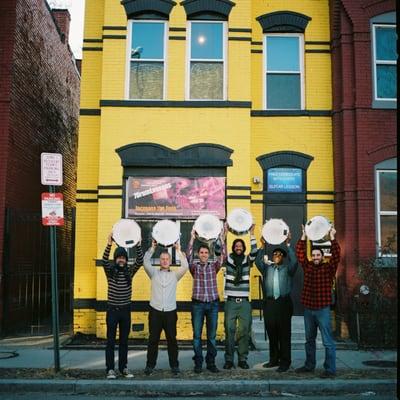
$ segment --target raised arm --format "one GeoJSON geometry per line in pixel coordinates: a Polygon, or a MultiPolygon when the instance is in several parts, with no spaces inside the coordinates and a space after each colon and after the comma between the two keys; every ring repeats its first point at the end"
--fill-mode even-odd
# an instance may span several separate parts
{"type": "Polygon", "coordinates": [[[330,232],[331,248],[331,256],[329,261],[329,265],[333,270],[334,273],[336,273],[337,268],[340,261],[340,249],[341,251],[339,244],[335,238],[336,232],[336,231],[332,225],[330,232]]]}
{"type": "Polygon", "coordinates": [[[257,255],[257,242],[255,236],[254,237],[255,224],[253,224],[250,229],[250,243],[251,247],[249,255],[250,266],[252,266],[252,264],[255,260],[257,255]]]}
{"type": "Polygon", "coordinates": [[[144,256],[143,263],[146,274],[150,277],[151,279],[154,273],[154,268],[151,262],[151,258],[154,253],[155,249],[157,244],[156,244],[155,240],[152,240],[152,244],[151,246],[146,252],[144,256]]]}
{"type": "Polygon", "coordinates": [[[302,265],[303,269],[307,264],[308,260],[306,253],[306,237],[304,225],[302,225],[302,235],[296,246],[296,255],[298,262],[302,265]]]}
{"type": "Polygon", "coordinates": [[[182,252],[179,242],[174,245],[177,253],[179,253],[181,265],[180,266],[175,272],[178,281],[179,281],[189,269],[189,265],[184,252],[182,252]]]}
{"type": "Polygon", "coordinates": [[[188,246],[187,253],[186,257],[189,264],[189,268],[192,275],[193,273],[194,266],[193,263],[193,246],[195,238],[195,231],[193,227],[191,231],[191,237],[188,246]]]}
{"type": "Polygon", "coordinates": [[[112,241],[113,241],[112,237],[112,233],[111,232],[108,236],[107,240],[107,244],[103,253],[102,261],[102,265],[105,272],[106,276],[110,276],[109,275],[111,271],[111,266],[109,258],[110,253],[112,245],[112,241]]]}
{"type": "Polygon", "coordinates": [[[217,258],[212,265],[217,273],[225,262],[227,257],[226,241],[227,227],[226,223],[225,223],[223,228],[216,243],[215,249],[215,253],[217,256],[217,258]]]}
{"type": "Polygon", "coordinates": [[[143,254],[141,246],[141,242],[138,242],[136,246],[136,259],[134,265],[129,266],[130,276],[132,279],[133,277],[143,264],[143,254]]]}

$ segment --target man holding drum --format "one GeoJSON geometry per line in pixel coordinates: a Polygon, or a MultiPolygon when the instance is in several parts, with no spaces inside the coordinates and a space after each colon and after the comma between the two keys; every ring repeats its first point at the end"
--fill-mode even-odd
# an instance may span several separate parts
{"type": "Polygon", "coordinates": [[[145,375],[151,375],[156,364],[158,352],[158,346],[162,330],[164,330],[167,342],[169,361],[172,373],[176,376],[179,372],[178,353],[178,349],[176,337],[177,331],[176,327],[177,323],[176,294],[177,283],[184,275],[188,269],[188,262],[178,243],[173,244],[179,256],[181,267],[173,271],[170,269],[171,261],[171,255],[166,249],[161,252],[160,257],[160,269],[153,267],[151,263],[151,258],[158,243],[153,239],[152,245],[145,254],[144,259],[144,267],[147,274],[151,280],[151,293],[149,319],[149,339],[147,351],[147,361],[145,371],[145,375]]]}
{"type": "Polygon", "coordinates": [[[323,378],[333,378],[336,374],[336,348],[331,329],[330,307],[332,300],[332,288],[337,268],[340,261],[340,247],[335,238],[336,231],[332,225],[329,231],[331,243],[331,256],[329,262],[323,262],[324,254],[321,248],[315,247],[311,249],[311,260],[308,260],[306,253],[306,235],[305,228],[302,224],[302,235],[296,246],[296,252],[298,259],[302,266],[304,271],[304,281],[302,295],[301,299],[304,306],[304,317],[306,340],[305,348],[306,352],[306,358],[305,365],[296,369],[296,372],[305,373],[313,372],[316,365],[316,344],[317,328],[319,328],[325,350],[325,354],[324,371],[321,376],[323,378]]]}
{"type": "Polygon", "coordinates": [[[131,313],[132,279],[135,274],[143,263],[143,256],[140,242],[136,244],[136,258],[134,266],[128,265],[128,254],[124,247],[117,247],[114,252],[113,263],[110,263],[109,256],[113,240],[112,233],[108,235],[107,245],[103,254],[102,263],[107,278],[108,286],[106,323],[107,327],[106,361],[107,379],[116,379],[114,353],[117,326],[119,329],[119,354],[118,361],[120,374],[128,379],[134,377],[127,368],[128,338],[131,326],[131,313]]]}
{"type": "Polygon", "coordinates": [[[263,364],[263,368],[270,368],[278,366],[277,372],[286,372],[289,368],[291,364],[291,320],[293,312],[293,304],[290,295],[292,284],[292,279],[298,267],[297,259],[293,250],[290,246],[290,233],[288,233],[285,242],[279,245],[272,245],[272,260],[269,260],[268,253],[269,247],[263,238],[264,247],[259,249],[255,262],[257,267],[261,273],[263,278],[263,290],[264,300],[263,307],[264,319],[269,341],[269,347],[270,359],[268,363],[263,364]]]}

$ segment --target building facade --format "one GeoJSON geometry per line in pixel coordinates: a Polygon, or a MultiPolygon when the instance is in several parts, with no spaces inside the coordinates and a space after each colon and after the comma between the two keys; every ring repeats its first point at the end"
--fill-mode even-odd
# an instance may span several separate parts
{"type": "MultiPolygon", "coordinates": [[[[181,243],[185,248],[196,214],[192,209],[215,212],[222,220],[234,207],[246,208],[251,212],[257,225],[256,234],[260,239],[262,226],[268,218],[283,218],[290,228],[294,242],[300,237],[301,224],[314,215],[323,215],[334,221],[334,180],[332,134],[332,98],[329,1],[268,1],[188,0],[177,2],[166,0],[125,0],[120,3],[113,0],[86,0],[79,137],[74,302],[74,331],[105,337],[106,281],[100,262],[108,235],[117,219],[129,217],[141,224],[144,250],[150,245],[151,228],[157,220],[164,218],[176,220],[181,232],[181,243]],[[203,204],[186,203],[191,194],[203,204]],[[204,188],[208,195],[198,194],[204,188]]],[[[141,269],[134,278],[132,304],[133,329],[130,338],[147,338],[147,315],[151,283],[141,269]]],[[[178,284],[178,339],[190,339],[192,335],[190,312],[192,278],[188,273],[178,284]]],[[[254,313],[260,304],[258,271],[251,272],[251,290],[254,313]]],[[[299,299],[302,282],[302,271],[298,271],[294,287],[295,314],[303,314],[299,299]]],[[[222,313],[223,309],[223,273],[218,276],[222,313]]],[[[221,315],[217,336],[223,338],[223,319],[221,315]]],[[[228,234],[228,248],[235,237],[228,234]]]]}

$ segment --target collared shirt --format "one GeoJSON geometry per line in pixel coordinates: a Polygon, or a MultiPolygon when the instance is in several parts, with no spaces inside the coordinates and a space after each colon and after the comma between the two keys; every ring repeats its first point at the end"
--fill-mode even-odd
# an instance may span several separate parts
{"type": "Polygon", "coordinates": [[[294,251],[290,246],[286,246],[287,257],[284,258],[282,263],[279,266],[272,262],[269,264],[264,261],[264,256],[266,253],[264,248],[259,248],[255,262],[256,266],[261,273],[263,278],[264,297],[273,297],[274,295],[273,285],[274,281],[274,274],[275,268],[278,272],[279,292],[281,297],[287,296],[290,294],[292,286],[292,279],[298,267],[298,263],[294,251]]]}
{"type": "Polygon", "coordinates": [[[306,257],[306,241],[299,240],[296,247],[296,251],[297,257],[304,270],[304,280],[303,289],[301,297],[302,304],[307,308],[312,309],[320,309],[332,304],[332,288],[337,268],[340,261],[340,246],[336,240],[331,240],[331,256],[328,262],[324,262],[317,266],[306,257]]]}
{"type": "Polygon", "coordinates": [[[204,264],[197,260],[193,261],[193,245],[190,241],[187,253],[189,264],[189,268],[190,272],[193,277],[193,282],[192,299],[204,302],[211,302],[219,299],[216,276],[220,269],[226,258],[226,248],[225,243],[222,244],[221,255],[217,257],[216,261],[209,261],[204,264]]]}
{"type": "Polygon", "coordinates": [[[172,311],[176,309],[176,293],[177,283],[188,270],[188,262],[182,252],[180,254],[180,259],[181,265],[179,268],[172,270],[165,270],[155,267],[151,264],[151,258],[154,252],[153,248],[150,247],[145,254],[144,259],[144,267],[145,271],[151,280],[151,293],[150,306],[159,311],[172,311]]]}

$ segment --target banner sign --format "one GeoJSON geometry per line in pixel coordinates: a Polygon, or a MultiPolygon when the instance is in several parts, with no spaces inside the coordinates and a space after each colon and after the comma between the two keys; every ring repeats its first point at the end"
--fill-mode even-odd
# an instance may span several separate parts
{"type": "Polygon", "coordinates": [[[42,193],[41,197],[42,199],[42,224],[45,226],[60,226],[64,225],[63,201],[63,197],[62,193],[42,193]]]}
{"type": "Polygon", "coordinates": [[[209,213],[215,215],[221,219],[225,219],[225,177],[150,177],[129,177],[126,182],[126,218],[137,217],[170,217],[189,218],[193,219],[204,213],[209,213]]]}
{"type": "Polygon", "coordinates": [[[270,168],[267,173],[267,192],[302,192],[302,170],[298,168],[270,168]]]}

